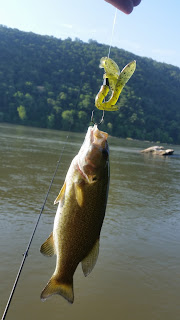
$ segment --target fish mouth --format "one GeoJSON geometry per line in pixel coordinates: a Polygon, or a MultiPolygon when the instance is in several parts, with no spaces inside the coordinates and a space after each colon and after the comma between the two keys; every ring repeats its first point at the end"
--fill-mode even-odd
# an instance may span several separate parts
{"type": "Polygon", "coordinates": [[[106,148],[108,135],[106,132],[101,131],[98,129],[96,124],[95,124],[91,131],[91,143],[98,146],[99,147],[103,148],[102,149],[106,148]]]}
{"type": "Polygon", "coordinates": [[[108,145],[107,140],[108,134],[104,132],[99,130],[95,124],[93,127],[89,127],[84,143],[81,148],[78,159],[78,168],[77,168],[81,175],[83,179],[88,181],[89,182],[96,181],[100,171],[102,166],[103,168],[105,164],[108,159],[109,153],[108,145]]]}
{"type": "Polygon", "coordinates": [[[88,165],[95,169],[96,168],[100,166],[101,164],[102,159],[107,160],[109,155],[109,150],[107,141],[108,135],[106,132],[100,131],[95,124],[91,131],[91,149],[88,153],[85,159],[86,160],[88,165]]]}

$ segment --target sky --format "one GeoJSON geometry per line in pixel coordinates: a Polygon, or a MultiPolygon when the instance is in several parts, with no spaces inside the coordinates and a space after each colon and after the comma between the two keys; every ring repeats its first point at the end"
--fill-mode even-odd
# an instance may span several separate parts
{"type": "Polygon", "coordinates": [[[141,4],[134,8],[133,12],[128,16],[120,11],[117,12],[113,35],[112,34],[113,25],[116,9],[111,5],[102,0],[0,0],[0,24],[8,27],[15,28],[24,31],[31,31],[38,34],[44,35],[48,35],[63,39],[70,37],[73,39],[78,38],[88,43],[89,38],[104,44],[115,46],[131,52],[137,55],[151,58],[159,62],[163,62],[180,67],[180,38],[179,34],[180,30],[180,0],[142,0],[141,4]]]}

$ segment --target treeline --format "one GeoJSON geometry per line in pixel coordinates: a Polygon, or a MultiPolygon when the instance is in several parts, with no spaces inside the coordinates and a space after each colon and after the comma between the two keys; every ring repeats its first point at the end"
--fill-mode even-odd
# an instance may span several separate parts
{"type": "MultiPolygon", "coordinates": [[[[100,57],[107,56],[108,46],[89,40],[89,44],[77,39],[73,42],[70,38],[63,40],[47,36],[42,36],[32,33],[22,32],[18,30],[0,26],[0,121],[33,126],[65,130],[72,124],[71,130],[85,132],[90,121],[91,113],[94,108],[94,99],[99,90],[102,83],[103,70],[99,68],[100,57]]],[[[176,67],[137,56],[129,52],[113,47],[111,51],[111,57],[121,68],[134,59],[138,62],[136,71],[123,90],[118,103],[120,110],[115,112],[105,112],[105,121],[101,128],[114,136],[149,140],[180,144],[180,69],[176,67]]],[[[101,118],[101,112],[96,109],[94,114],[97,121],[101,118]]]]}

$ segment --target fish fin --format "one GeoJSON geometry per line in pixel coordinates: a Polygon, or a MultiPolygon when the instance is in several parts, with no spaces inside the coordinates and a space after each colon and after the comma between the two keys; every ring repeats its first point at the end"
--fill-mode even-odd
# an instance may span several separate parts
{"type": "Polygon", "coordinates": [[[82,267],[83,272],[85,276],[89,275],[93,269],[96,263],[98,257],[99,251],[99,238],[98,238],[95,243],[93,247],[87,256],[81,261],[82,267]]]}
{"type": "Polygon", "coordinates": [[[43,290],[40,297],[41,297],[41,300],[44,301],[48,298],[53,295],[58,294],[64,297],[69,303],[73,303],[74,299],[73,284],[73,282],[69,283],[62,283],[56,279],[57,278],[53,275],[46,286],[43,290]]]}
{"type": "Polygon", "coordinates": [[[45,242],[41,245],[40,251],[43,255],[48,256],[53,256],[55,254],[54,249],[54,243],[53,236],[53,232],[52,232],[45,242]]]}
{"type": "Polygon", "coordinates": [[[65,194],[66,187],[66,183],[65,181],[61,189],[59,194],[56,199],[55,198],[54,204],[56,204],[61,201],[63,202],[65,194]]]}
{"type": "Polygon", "coordinates": [[[83,191],[81,187],[78,183],[75,183],[75,193],[77,202],[80,207],[82,207],[83,203],[83,191]]]}

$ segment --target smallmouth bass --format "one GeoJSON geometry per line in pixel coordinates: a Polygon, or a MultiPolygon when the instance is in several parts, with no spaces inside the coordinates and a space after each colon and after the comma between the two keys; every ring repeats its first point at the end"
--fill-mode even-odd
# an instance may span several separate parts
{"type": "Polygon", "coordinates": [[[58,294],[64,297],[68,302],[73,303],[74,299],[73,282],[73,275],[79,263],[81,262],[84,275],[86,276],[91,272],[95,265],[98,257],[99,249],[99,241],[101,229],[103,223],[107,201],[109,185],[109,150],[107,140],[108,134],[98,130],[97,125],[89,127],[83,143],[78,153],[72,161],[66,176],[64,184],[59,194],[54,203],[58,203],[58,206],[54,222],[53,232],[40,248],[41,253],[47,256],[51,256],[56,254],[56,268],[51,278],[41,294],[41,299],[44,300],[53,295],[58,294]]]}

